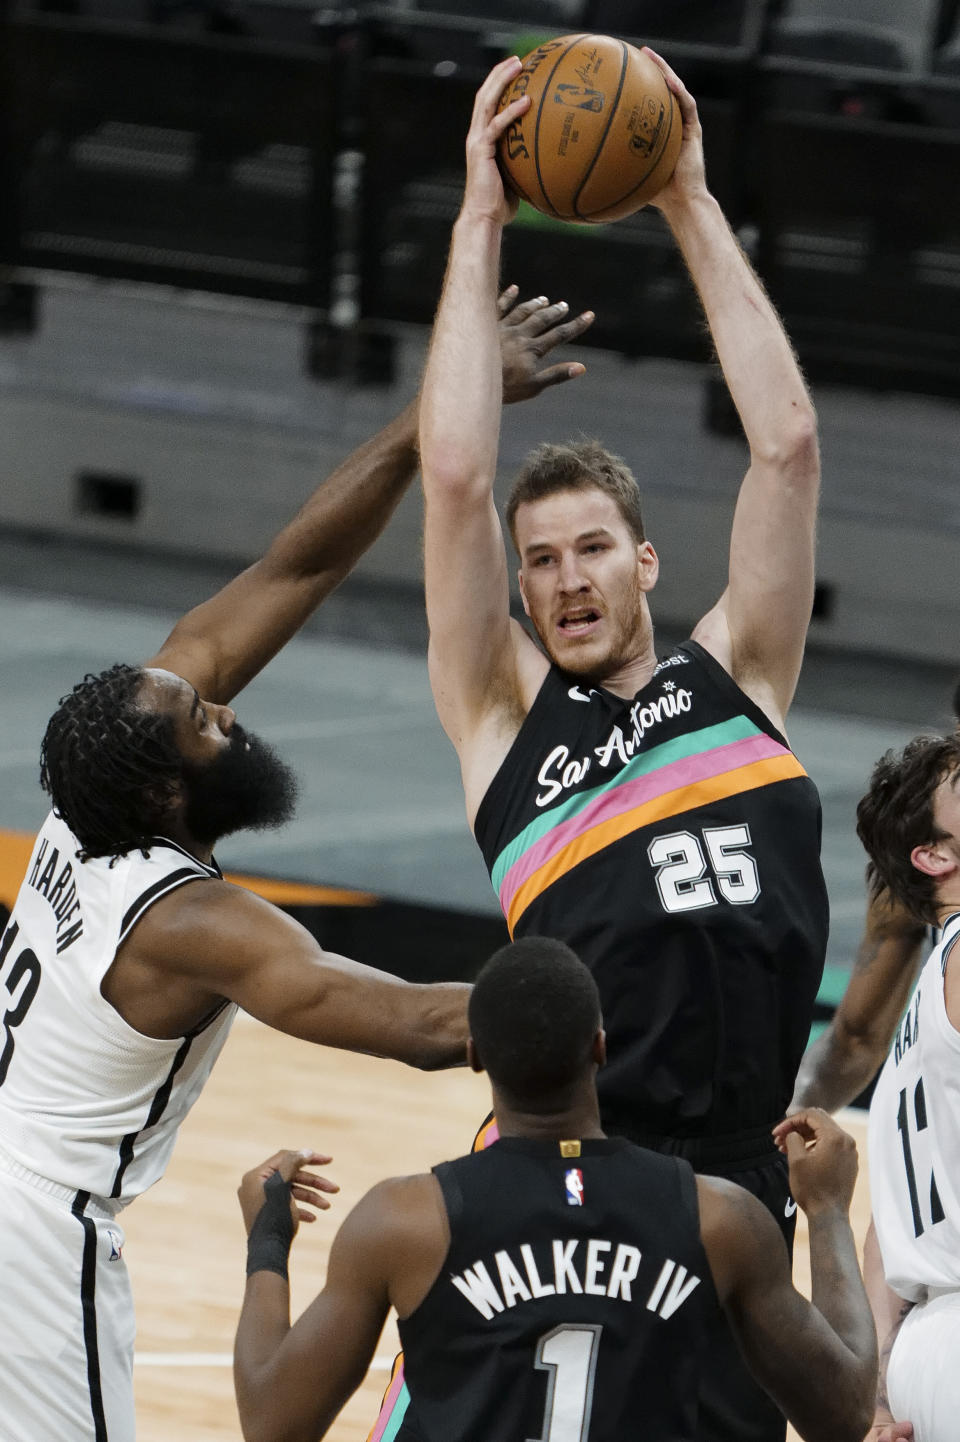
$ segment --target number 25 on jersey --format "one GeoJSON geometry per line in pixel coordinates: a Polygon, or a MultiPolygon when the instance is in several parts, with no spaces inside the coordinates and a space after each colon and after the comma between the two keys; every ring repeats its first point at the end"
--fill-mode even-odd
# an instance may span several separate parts
{"type": "Polygon", "coordinates": [[[690,831],[679,831],[654,838],[647,848],[648,859],[655,870],[655,880],[662,905],[669,914],[718,905],[718,895],[732,905],[749,905],[757,900],[761,891],[756,862],[748,851],[751,841],[749,827],[743,823],[729,826],[703,828],[699,836],[690,831]]]}

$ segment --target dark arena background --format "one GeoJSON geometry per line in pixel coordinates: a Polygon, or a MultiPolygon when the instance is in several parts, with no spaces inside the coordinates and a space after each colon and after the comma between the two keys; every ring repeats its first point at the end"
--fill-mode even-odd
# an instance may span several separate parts
{"type": "MultiPolygon", "coordinates": [[[[331,6],[276,0],[0,0],[0,906],[11,907],[46,802],[37,783],[40,736],[58,698],[85,672],[152,654],[176,618],[254,558],[324,475],[415,395],[463,180],[463,142],[475,88],[494,60],[556,34],[586,29],[654,45],[698,97],[711,185],[784,319],[818,405],[824,472],[817,583],[808,654],[790,724],[790,741],[821,790],[832,933],[815,1034],[843,994],[866,903],[853,812],[875,758],[921,729],[949,727],[960,633],[960,0],[556,0],[435,0],[331,6]]],[[[415,486],[384,535],[318,615],[238,701],[240,719],[283,751],[303,782],[297,818],[280,832],[231,838],[217,852],[223,867],[292,911],[328,948],[423,981],[470,976],[507,934],[465,818],[455,757],[435,718],[426,677],[419,497],[415,486]]],[[[329,1146],[343,1166],[345,1200],[385,1173],[414,1170],[467,1145],[486,1105],[483,1084],[463,1075],[408,1078],[398,1066],[313,1050],[243,1023],[183,1135],[170,1176],[133,1211],[128,1230],[138,1309],[138,1413],[144,1442],[176,1435],[192,1442],[239,1437],[227,1366],[243,1258],[233,1191],[241,1171],[281,1144],[329,1146]],[[192,1238],[179,1232],[185,1207],[197,1216],[192,1238]]],[[[564,227],[524,207],[506,235],[503,280],[598,316],[581,348],[587,376],[505,414],[498,494],[534,442],[586,432],[627,457],[643,487],[648,528],[664,563],[654,607],[661,643],[681,638],[724,588],[728,526],[747,451],[669,231],[651,209],[609,227],[564,227]]],[[[375,1371],[331,1438],[363,1439],[386,1377],[386,1339],[375,1371]]],[[[302,1242],[303,1302],[316,1288],[327,1238],[302,1242]]]]}

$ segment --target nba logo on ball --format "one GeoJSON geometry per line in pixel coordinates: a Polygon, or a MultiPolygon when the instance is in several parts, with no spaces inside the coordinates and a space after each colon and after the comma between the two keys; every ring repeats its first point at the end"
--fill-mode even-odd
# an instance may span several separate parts
{"type": "Polygon", "coordinates": [[[582,1206],[584,1199],[584,1187],[582,1170],[577,1168],[567,1169],[565,1176],[566,1203],[573,1206],[582,1206]]]}

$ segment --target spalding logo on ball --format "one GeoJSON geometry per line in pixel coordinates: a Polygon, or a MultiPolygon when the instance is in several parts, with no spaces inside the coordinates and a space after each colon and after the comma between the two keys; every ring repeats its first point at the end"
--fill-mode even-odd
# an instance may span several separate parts
{"type": "Polygon", "coordinates": [[[501,96],[499,110],[525,94],[531,97],[530,109],[509,127],[500,141],[499,160],[505,180],[516,193],[545,215],[570,221],[607,222],[630,215],[654,198],[674,173],[682,139],[682,116],[659,67],[645,54],[620,39],[593,35],[567,35],[545,42],[523,58],[523,69],[501,96]]]}

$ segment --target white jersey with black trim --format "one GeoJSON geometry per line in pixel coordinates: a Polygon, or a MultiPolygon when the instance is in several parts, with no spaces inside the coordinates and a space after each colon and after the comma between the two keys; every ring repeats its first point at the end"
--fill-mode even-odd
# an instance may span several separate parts
{"type": "Polygon", "coordinates": [[[960,912],[945,922],[937,945],[925,963],[875,1088],[869,1114],[868,1145],[871,1199],[886,1281],[904,1299],[920,1303],[944,1289],[960,1289],[960,1035],[947,1016],[944,994],[944,974],[951,949],[957,951],[954,962],[960,962],[960,912]]]}
{"type": "Polygon", "coordinates": [[[121,944],[154,901],[185,885],[220,877],[217,865],[205,865],[173,842],[157,837],[146,854],[137,849],[111,863],[110,857],[79,862],[77,838],[52,812],[40,831],[8,925],[0,940],[0,980],[10,1001],[0,1016],[0,1148],[24,1167],[63,1186],[125,1204],[163,1175],[181,1122],[199,1094],[227,1036],[237,1007],[226,1002],[188,1036],[155,1039],[134,1030],[101,995],[101,984],[121,944]]]}

